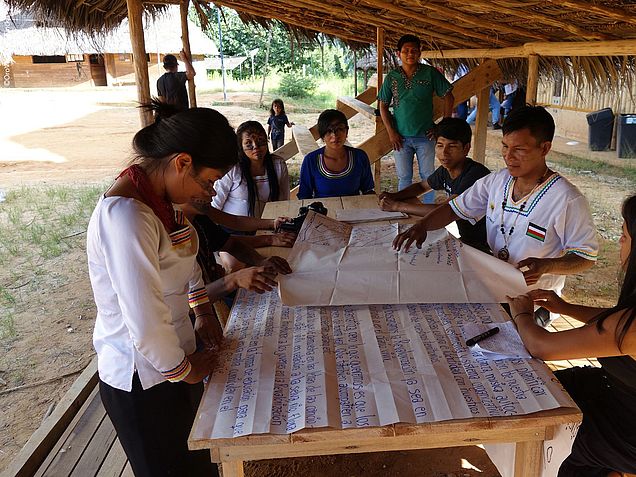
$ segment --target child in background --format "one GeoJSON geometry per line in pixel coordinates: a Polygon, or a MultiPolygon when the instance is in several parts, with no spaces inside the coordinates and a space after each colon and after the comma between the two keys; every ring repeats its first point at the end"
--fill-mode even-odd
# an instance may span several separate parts
{"type": "Polygon", "coordinates": [[[280,99],[275,99],[272,103],[270,110],[270,116],[268,120],[268,131],[267,135],[271,140],[273,152],[274,151],[282,147],[285,141],[285,135],[284,126],[291,127],[294,123],[290,123],[286,115],[283,101],[280,99]]]}

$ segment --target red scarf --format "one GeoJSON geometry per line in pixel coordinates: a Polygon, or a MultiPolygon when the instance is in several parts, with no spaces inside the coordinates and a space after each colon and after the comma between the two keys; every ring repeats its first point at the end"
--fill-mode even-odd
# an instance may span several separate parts
{"type": "Polygon", "coordinates": [[[175,219],[175,212],[172,204],[156,194],[146,173],[139,165],[135,164],[122,171],[117,178],[127,175],[131,180],[133,184],[137,189],[142,201],[152,209],[154,213],[160,220],[169,234],[177,230],[178,225],[175,219]]]}

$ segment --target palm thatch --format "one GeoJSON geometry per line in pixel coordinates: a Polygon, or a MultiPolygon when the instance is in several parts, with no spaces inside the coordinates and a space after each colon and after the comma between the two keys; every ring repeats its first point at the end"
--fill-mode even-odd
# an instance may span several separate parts
{"type": "MultiPolygon", "coordinates": [[[[632,0],[351,0],[228,0],[214,0],[213,4],[237,10],[243,20],[267,26],[273,20],[282,21],[293,34],[312,39],[319,32],[339,38],[355,47],[375,43],[377,26],[385,30],[386,45],[393,48],[401,35],[411,33],[421,37],[424,50],[436,50],[515,47],[531,42],[570,42],[636,39],[636,1],[632,0]]],[[[127,14],[126,0],[6,0],[11,7],[28,10],[42,19],[59,23],[72,31],[99,32],[108,31],[120,23],[127,14]]],[[[563,75],[576,83],[584,82],[596,88],[618,87],[622,81],[630,81],[636,71],[635,57],[614,56],[596,57],[550,57],[541,57],[540,70],[544,76],[563,75]]],[[[521,57],[499,60],[502,69],[508,78],[516,78],[523,83],[528,62],[521,57]]],[[[459,63],[470,65],[477,63],[474,59],[438,59],[430,61],[449,70],[456,68],[459,63]]],[[[154,0],[144,5],[146,12],[152,15],[162,8],[161,4],[178,3],[178,0],[154,0]]],[[[204,0],[191,0],[204,21],[203,14],[212,2],[204,0]]]]}

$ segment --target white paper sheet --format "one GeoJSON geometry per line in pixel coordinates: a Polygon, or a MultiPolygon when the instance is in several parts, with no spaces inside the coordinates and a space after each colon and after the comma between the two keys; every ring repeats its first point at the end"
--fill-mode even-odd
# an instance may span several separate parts
{"type": "Polygon", "coordinates": [[[408,216],[401,212],[394,212],[384,211],[378,208],[368,209],[350,209],[338,210],[336,213],[336,219],[343,222],[352,223],[382,221],[402,219],[406,218],[408,216]]]}
{"type": "Polygon", "coordinates": [[[261,295],[240,290],[228,323],[225,342],[218,368],[208,382],[192,437],[196,439],[223,438],[262,433],[284,434],[311,427],[349,428],[385,425],[398,422],[419,423],[474,417],[515,416],[573,404],[543,364],[533,359],[490,359],[488,355],[469,350],[464,344],[469,327],[502,326],[506,316],[498,305],[463,304],[459,305],[424,304],[410,305],[312,307],[287,307],[282,305],[274,291],[261,295]]]}
{"type": "Polygon", "coordinates": [[[288,258],[294,273],[279,276],[280,297],[285,305],[334,305],[420,303],[504,303],[507,295],[515,296],[528,292],[522,273],[511,265],[462,243],[443,229],[430,232],[421,249],[413,247],[407,252],[393,250],[392,242],[396,235],[410,226],[393,224],[349,225],[310,211],[288,258]]]}

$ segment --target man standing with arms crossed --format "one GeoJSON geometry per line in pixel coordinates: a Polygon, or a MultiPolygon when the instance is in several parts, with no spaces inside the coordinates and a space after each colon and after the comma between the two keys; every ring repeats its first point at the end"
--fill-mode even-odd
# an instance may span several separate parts
{"type": "Polygon", "coordinates": [[[555,128],[553,117],[542,107],[525,106],[511,112],[503,124],[502,154],[507,167],[480,179],[463,193],[446,204],[441,205],[394,240],[394,248],[408,250],[413,243],[419,248],[426,239],[427,231],[439,229],[459,218],[474,223],[485,216],[487,240],[494,256],[515,266],[522,271],[527,284],[532,288],[553,290],[560,295],[567,275],[583,272],[593,265],[598,253],[596,232],[587,201],[578,189],[558,173],[550,170],[546,163],[546,155],[550,150],[555,128]]]}
{"type": "MultiPolygon", "coordinates": [[[[431,130],[434,126],[433,109],[433,94],[444,99],[444,117],[451,117],[454,100],[451,83],[435,68],[420,63],[421,50],[419,38],[413,35],[404,35],[398,40],[397,49],[402,63],[401,67],[388,73],[378,93],[378,101],[381,117],[394,150],[395,164],[399,181],[397,190],[402,190],[411,185],[413,177],[413,155],[417,156],[420,179],[424,180],[433,173],[435,156],[431,130]],[[393,103],[393,116],[388,110],[393,103]]],[[[434,193],[429,193],[424,196],[423,203],[434,203],[434,193]]]]}

